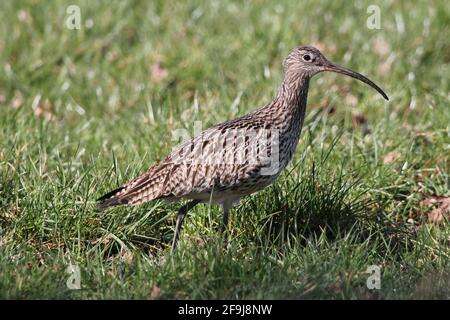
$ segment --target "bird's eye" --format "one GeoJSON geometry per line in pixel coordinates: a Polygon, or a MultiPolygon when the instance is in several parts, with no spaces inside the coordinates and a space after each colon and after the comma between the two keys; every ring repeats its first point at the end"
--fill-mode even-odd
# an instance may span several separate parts
{"type": "Polygon", "coordinates": [[[302,57],[305,62],[310,62],[312,59],[311,55],[307,54],[304,54],[306,55],[302,55],[304,56],[302,57]]]}

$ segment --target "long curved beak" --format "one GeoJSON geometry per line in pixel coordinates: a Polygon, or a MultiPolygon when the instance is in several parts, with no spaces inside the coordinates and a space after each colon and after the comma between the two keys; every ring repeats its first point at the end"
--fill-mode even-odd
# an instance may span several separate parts
{"type": "Polygon", "coordinates": [[[346,75],[352,77],[361,81],[369,85],[382,95],[384,99],[389,100],[388,96],[385,93],[382,89],[369,79],[361,74],[347,68],[337,65],[336,65],[329,62],[324,66],[324,71],[329,71],[346,75]]]}

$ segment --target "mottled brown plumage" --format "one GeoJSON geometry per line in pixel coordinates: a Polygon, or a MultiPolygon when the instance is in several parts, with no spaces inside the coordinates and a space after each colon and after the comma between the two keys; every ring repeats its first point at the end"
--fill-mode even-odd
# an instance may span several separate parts
{"type": "Polygon", "coordinates": [[[284,76],[283,81],[274,98],[270,103],[242,117],[219,124],[204,131],[196,137],[178,146],[164,160],[150,168],[147,172],[121,187],[101,197],[99,207],[103,209],[123,204],[138,204],[158,199],[172,201],[184,198],[193,200],[179,210],[172,249],[175,249],[183,220],[188,210],[198,203],[211,201],[221,205],[223,209],[223,231],[226,227],[230,208],[244,196],[256,192],[271,184],[286,166],[292,157],[298,143],[305,116],[309,83],[312,76],[323,71],[331,71],[351,76],[372,86],[387,100],[386,94],[376,85],[364,76],[345,68],[332,64],[315,47],[301,46],[292,50],[284,62],[284,76]]]}

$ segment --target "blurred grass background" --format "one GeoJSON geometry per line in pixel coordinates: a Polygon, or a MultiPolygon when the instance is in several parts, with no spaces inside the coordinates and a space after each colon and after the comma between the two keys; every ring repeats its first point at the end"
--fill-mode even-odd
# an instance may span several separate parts
{"type": "Polygon", "coordinates": [[[4,1],[0,3],[0,297],[5,298],[291,298],[373,299],[394,298],[450,298],[449,176],[450,158],[450,66],[450,8],[446,2],[362,1],[355,3],[332,1],[56,1],[4,1]],[[102,216],[95,210],[95,198],[131,179],[165,156],[177,142],[172,137],[173,130],[183,128],[193,133],[195,121],[201,121],[203,128],[242,115],[270,101],[282,78],[281,62],[291,49],[300,44],[317,46],[329,60],[363,73],[382,87],[390,97],[388,104],[368,86],[335,74],[321,74],[313,79],[309,95],[308,115],[294,160],[275,185],[247,199],[232,213],[230,250],[222,253],[219,234],[220,212],[215,206],[199,205],[187,218],[178,253],[170,257],[169,250],[178,204],[151,203],[139,207],[114,209],[102,216]],[[81,290],[68,290],[66,267],[75,263],[81,270],[81,290]],[[381,266],[381,290],[368,290],[366,270],[369,265],[381,266]],[[66,27],[68,5],[78,5],[81,11],[81,29],[72,31],[66,27]],[[380,7],[381,29],[367,29],[368,5],[380,7]]]}

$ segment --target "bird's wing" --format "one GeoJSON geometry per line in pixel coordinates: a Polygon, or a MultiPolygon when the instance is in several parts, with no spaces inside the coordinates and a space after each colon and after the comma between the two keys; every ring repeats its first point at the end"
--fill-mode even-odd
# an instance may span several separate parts
{"type": "MultiPolygon", "coordinates": [[[[263,127],[261,122],[256,119],[251,120],[242,118],[220,124],[204,131],[196,137],[175,147],[169,156],[142,175],[118,189],[100,198],[102,208],[122,204],[137,204],[160,198],[179,197],[201,194],[208,194],[213,191],[236,190],[248,184],[255,184],[257,177],[264,176],[264,168],[270,167],[270,157],[273,146],[270,142],[271,131],[263,127]]],[[[271,175],[270,170],[267,176],[271,175]]]]}
{"type": "MultiPolygon", "coordinates": [[[[171,180],[175,181],[173,185],[169,183],[166,187],[165,193],[179,197],[194,194],[210,193],[214,191],[221,191],[229,189],[238,189],[245,184],[257,183],[252,180],[265,175],[263,170],[271,165],[270,152],[269,148],[275,145],[269,143],[270,131],[261,129],[256,122],[253,126],[247,122],[245,127],[240,127],[238,122],[232,124],[228,123],[207,130],[192,140],[177,147],[170,155],[171,161],[178,165],[174,171],[171,180]]],[[[272,175],[269,170],[267,176],[272,175]]]]}

